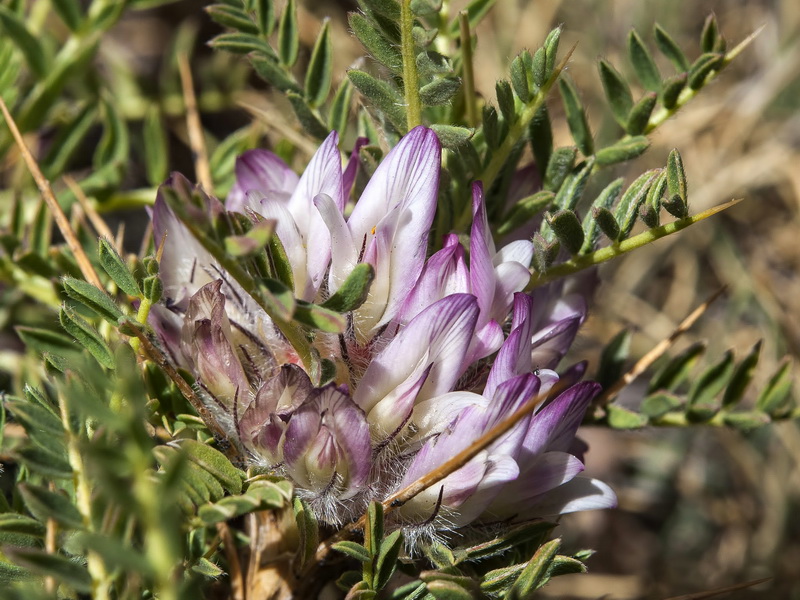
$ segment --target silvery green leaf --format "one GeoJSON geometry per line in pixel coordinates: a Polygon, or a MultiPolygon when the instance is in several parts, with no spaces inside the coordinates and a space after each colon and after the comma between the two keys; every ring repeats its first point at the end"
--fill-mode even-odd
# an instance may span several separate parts
{"type": "Polygon", "coordinates": [[[492,106],[487,104],[483,106],[482,115],[482,128],[485,140],[490,149],[496,149],[502,141],[499,124],[497,110],[492,106]]]}
{"type": "Polygon", "coordinates": [[[555,198],[555,205],[560,209],[574,210],[578,203],[582,195],[584,189],[593,171],[594,161],[593,156],[579,164],[569,173],[560,187],[555,198]]]}
{"type": "Polygon", "coordinates": [[[61,281],[65,291],[69,297],[79,302],[93,311],[114,325],[123,314],[119,308],[106,293],[88,282],[69,277],[66,277],[61,281]]]}
{"type": "Polygon", "coordinates": [[[702,342],[696,342],[683,351],[675,357],[664,364],[650,381],[648,388],[648,394],[661,390],[673,391],[682,383],[685,381],[689,374],[696,364],[700,357],[706,351],[706,344],[702,342]]]}
{"type": "Polygon", "coordinates": [[[380,541],[380,548],[376,558],[375,570],[374,589],[378,590],[382,589],[386,586],[396,570],[397,562],[400,552],[403,548],[403,537],[402,530],[395,530],[380,541]]]}
{"type": "Polygon", "coordinates": [[[262,35],[267,36],[271,35],[275,25],[274,0],[256,0],[252,3],[255,5],[256,18],[256,22],[262,35]]]}
{"type": "Polygon", "coordinates": [[[448,58],[434,51],[425,51],[418,54],[415,61],[420,74],[425,77],[449,74],[453,72],[452,66],[448,58]]]}
{"type": "Polygon", "coordinates": [[[521,55],[517,55],[512,62],[510,69],[511,82],[515,93],[524,104],[530,102],[533,96],[531,91],[525,66],[521,55]]]}
{"type": "Polygon", "coordinates": [[[514,102],[514,98],[511,85],[507,80],[498,80],[495,87],[498,104],[501,113],[504,119],[509,125],[513,124],[516,119],[516,115],[514,102]]]}
{"type": "Polygon", "coordinates": [[[474,130],[469,128],[437,124],[433,124],[431,128],[436,134],[443,147],[453,150],[467,144],[474,134],[474,130]]]}
{"type": "Polygon", "coordinates": [[[632,29],[629,34],[628,39],[628,52],[631,63],[638,78],[646,90],[658,93],[661,89],[661,76],[657,66],[653,57],[636,31],[632,29]]]}
{"type": "Polygon", "coordinates": [[[103,134],[94,154],[93,160],[96,170],[109,163],[122,165],[126,162],[130,149],[130,145],[127,125],[114,102],[105,97],[101,102],[103,127],[103,134]]]}
{"type": "Polygon", "coordinates": [[[725,412],[722,416],[723,422],[725,426],[733,428],[743,432],[747,432],[767,424],[771,421],[769,416],[759,411],[746,411],[742,412],[725,412]]]}
{"type": "Polygon", "coordinates": [[[59,554],[50,553],[42,549],[27,548],[4,546],[4,553],[17,564],[26,568],[35,573],[45,576],[52,577],[58,582],[80,593],[89,593],[92,589],[92,579],[85,566],[59,554]]]}
{"type": "Polygon", "coordinates": [[[629,115],[633,106],[633,101],[630,89],[622,76],[610,63],[603,59],[599,59],[599,71],[605,94],[611,108],[614,118],[621,126],[625,127],[629,115]]]}
{"type": "Polygon", "coordinates": [[[563,247],[572,254],[576,254],[582,246],[584,241],[584,233],[581,224],[573,210],[566,210],[561,210],[554,214],[550,214],[546,215],[546,221],[563,247]]]}
{"type": "Polygon", "coordinates": [[[543,102],[536,112],[530,123],[528,133],[530,140],[531,147],[537,169],[540,174],[545,173],[549,166],[550,159],[553,151],[553,137],[550,119],[546,104],[543,102]]]}
{"type": "Polygon", "coordinates": [[[58,332],[46,329],[26,326],[16,326],[15,331],[25,345],[41,353],[48,352],[57,355],[68,353],[75,353],[77,349],[72,339],[58,332]]]}
{"type": "Polygon", "coordinates": [[[559,27],[554,29],[549,33],[544,42],[543,47],[545,50],[545,81],[551,77],[555,68],[559,42],[560,40],[561,28],[559,27]]]}
{"type": "Polygon", "coordinates": [[[456,77],[444,77],[437,78],[419,89],[421,103],[426,106],[438,106],[450,104],[453,98],[458,92],[461,86],[461,81],[456,77]]]}
{"type": "Polygon", "coordinates": [[[717,42],[720,35],[717,20],[715,14],[711,13],[706,18],[701,35],[701,48],[704,53],[712,52],[716,51],[717,42]]]}
{"type": "Polygon", "coordinates": [[[559,88],[564,106],[568,123],[572,136],[583,155],[588,157],[594,154],[594,147],[592,135],[587,120],[585,111],[581,103],[574,85],[568,78],[563,77],[559,79],[559,88]]]}
{"type": "Polygon", "coordinates": [[[684,214],[688,214],[687,189],[687,179],[681,156],[677,149],[673,149],[669,155],[667,165],[667,191],[669,198],[678,197],[687,208],[684,214]]]}
{"type": "Polygon", "coordinates": [[[370,286],[374,278],[374,269],[369,263],[359,263],[353,270],[337,291],[322,304],[324,308],[342,313],[351,311],[356,309],[364,303],[368,296],[370,286]]]}
{"type": "Polygon", "coordinates": [[[791,397],[792,381],[791,360],[786,358],[761,392],[756,403],[757,408],[767,414],[775,418],[780,418],[786,416],[791,409],[793,403],[791,397]]]}
{"type": "Polygon", "coordinates": [[[607,236],[612,242],[616,242],[618,240],[620,233],[619,224],[613,213],[607,208],[601,206],[592,208],[592,217],[597,226],[598,230],[607,236]]]}
{"type": "Polygon", "coordinates": [[[534,247],[534,253],[532,261],[532,267],[538,272],[544,272],[553,262],[557,256],[560,248],[559,240],[554,240],[550,242],[543,237],[539,233],[535,233],[532,240],[534,247]]]}
{"type": "Polygon", "coordinates": [[[373,77],[365,72],[352,68],[348,73],[348,77],[356,89],[380,111],[399,132],[405,132],[407,128],[405,102],[402,96],[388,84],[373,77]]]}
{"type": "Polygon", "coordinates": [[[205,10],[212,20],[221,25],[241,32],[255,35],[260,33],[258,27],[244,10],[228,4],[213,4],[205,8],[205,10]]]}
{"type": "Polygon", "coordinates": [[[359,0],[359,4],[363,7],[390,19],[399,21],[400,17],[400,6],[397,0],[359,0]]]}
{"type": "Polygon", "coordinates": [[[615,429],[635,429],[643,427],[648,424],[648,418],[644,415],[630,410],[615,404],[610,404],[607,408],[607,419],[609,426],[615,429]]]}
{"type": "Polygon", "coordinates": [[[270,58],[254,54],[250,56],[251,62],[257,74],[264,80],[283,92],[287,92],[291,91],[297,93],[302,91],[300,88],[283,66],[270,58]]]}
{"type": "Polygon", "coordinates": [[[546,584],[549,579],[548,572],[552,563],[556,556],[561,544],[561,539],[555,539],[544,544],[538,549],[509,590],[507,596],[508,600],[522,600],[530,597],[531,593],[546,584]]]}
{"type": "Polygon", "coordinates": [[[640,208],[646,199],[648,191],[655,181],[661,171],[659,170],[650,170],[639,176],[624,193],[617,206],[614,214],[616,219],[620,226],[620,235],[618,239],[625,239],[630,233],[635,223],[640,208]]]}
{"type": "Polygon", "coordinates": [[[545,172],[543,184],[543,189],[555,192],[559,190],[571,170],[576,158],[577,152],[576,148],[572,147],[562,147],[553,151],[547,164],[547,168],[545,172]]]}
{"type": "Polygon", "coordinates": [[[301,323],[313,329],[319,330],[328,333],[339,334],[344,332],[347,326],[347,320],[341,313],[307,302],[297,299],[294,318],[297,322],[301,323]]]}
{"type": "Polygon", "coordinates": [[[236,32],[232,33],[223,33],[211,39],[208,43],[209,46],[218,50],[222,50],[236,54],[247,54],[251,52],[259,53],[277,61],[277,56],[272,48],[259,36],[247,33],[236,32]]]}
{"type": "Polygon", "coordinates": [[[351,13],[348,17],[348,21],[353,32],[368,52],[376,59],[395,73],[402,73],[402,57],[399,49],[382,35],[380,31],[364,15],[357,13],[351,13]]]}
{"type": "Polygon", "coordinates": [[[206,471],[222,484],[225,489],[234,494],[240,494],[242,489],[243,473],[234,467],[222,453],[206,444],[190,439],[186,439],[176,442],[179,448],[186,452],[190,460],[206,471]]]}
{"type": "Polygon", "coordinates": [[[299,498],[295,497],[293,505],[295,519],[299,536],[298,550],[296,557],[296,563],[299,569],[313,560],[319,543],[319,529],[316,518],[310,508],[299,498]]]}
{"type": "Polygon", "coordinates": [[[648,92],[642,96],[642,98],[633,105],[629,114],[625,128],[626,132],[632,136],[637,136],[646,132],[649,123],[649,119],[656,105],[658,95],[654,92],[648,92]]]}
{"type": "Polygon", "coordinates": [[[307,132],[314,137],[320,140],[324,140],[330,132],[326,126],[314,112],[312,108],[303,96],[294,92],[288,91],[286,95],[300,123],[307,132]]]}
{"type": "Polygon", "coordinates": [[[601,166],[607,166],[634,159],[641,155],[646,151],[650,144],[649,138],[643,136],[626,136],[610,146],[598,150],[595,155],[596,163],[601,166]]]}
{"type": "Polygon", "coordinates": [[[315,43],[306,73],[305,84],[305,91],[309,106],[316,108],[323,104],[327,97],[330,89],[332,77],[333,59],[332,55],[333,51],[329,28],[329,21],[326,19],[315,43]]]}
{"type": "Polygon", "coordinates": [[[352,103],[353,91],[353,87],[349,79],[344,78],[334,95],[328,117],[328,123],[331,130],[339,132],[341,138],[346,131],[352,103]]]}
{"type": "Polygon", "coordinates": [[[685,72],[689,70],[689,64],[688,60],[683,52],[677,44],[665,30],[659,24],[655,24],[654,29],[656,43],[659,49],[673,64],[679,72],[685,72]]]}
{"type": "Polygon", "coordinates": [[[532,61],[531,73],[533,82],[539,89],[543,86],[547,79],[546,73],[547,65],[547,57],[545,47],[540,47],[535,52],[532,61]]]}
{"type": "Polygon", "coordinates": [[[278,28],[278,52],[281,64],[285,65],[289,67],[293,66],[297,60],[299,47],[299,32],[297,18],[297,13],[296,0],[288,0],[281,15],[278,28]]]}
{"type": "Polygon", "coordinates": [[[688,78],[688,73],[681,73],[670,78],[664,81],[661,96],[661,101],[665,108],[670,109],[674,108],[676,105],[680,94],[686,85],[688,78]]]}
{"type": "Polygon", "coordinates": [[[129,269],[126,264],[108,240],[100,238],[98,248],[98,254],[101,266],[109,276],[121,290],[130,296],[141,298],[142,293],[134,276],[129,269]]]}
{"type": "Polygon", "coordinates": [[[332,545],[333,549],[340,552],[363,563],[372,559],[372,556],[363,545],[356,542],[344,540],[344,541],[338,542],[332,545]]]}
{"type": "Polygon", "coordinates": [[[77,32],[83,22],[83,16],[81,6],[79,0],[52,0],[52,4],[53,8],[67,27],[73,32],[77,32]]]}
{"type": "Polygon", "coordinates": [[[640,409],[641,413],[652,419],[657,419],[669,413],[678,409],[682,406],[683,402],[680,398],[672,394],[664,392],[658,392],[649,395],[643,400],[640,409]]]}
{"type": "Polygon", "coordinates": [[[114,369],[116,365],[112,353],[110,349],[99,333],[72,309],[67,306],[62,306],[59,315],[59,320],[63,328],[78,341],[80,345],[84,348],[102,365],[110,369],[114,369]]]}
{"type": "Polygon", "coordinates": [[[722,401],[722,405],[727,408],[736,405],[742,398],[745,390],[751,381],[758,361],[763,340],[759,340],[745,357],[737,366],[725,390],[722,401]]]}
{"type": "Polygon", "coordinates": [[[410,5],[412,13],[417,16],[422,17],[433,17],[442,9],[443,0],[411,0],[410,5]]]}
{"type": "Polygon", "coordinates": [[[695,379],[688,393],[687,418],[693,421],[706,421],[710,419],[719,411],[721,404],[718,396],[724,389],[733,374],[734,366],[733,354],[729,349],[720,361],[708,368],[695,379]]]}
{"type": "Polygon", "coordinates": [[[706,80],[711,72],[717,70],[723,63],[725,56],[720,53],[704,53],[692,64],[689,70],[687,82],[691,90],[696,90],[701,88],[705,84],[706,80]]]}
{"type": "Polygon", "coordinates": [[[12,10],[4,5],[0,5],[0,27],[23,55],[31,71],[39,78],[43,78],[48,71],[48,66],[46,57],[40,41],[29,31],[24,21],[12,10]]]}

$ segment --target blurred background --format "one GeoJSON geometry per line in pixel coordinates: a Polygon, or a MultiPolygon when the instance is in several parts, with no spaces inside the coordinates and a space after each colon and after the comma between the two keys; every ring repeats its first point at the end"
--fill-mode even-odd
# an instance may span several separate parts
{"type": "MultiPolygon", "coordinates": [[[[692,57],[699,53],[698,41],[706,15],[714,11],[730,48],[763,26],[754,43],[683,111],[656,132],[649,153],[608,176],[632,178],[650,166],[663,165],[671,148],[679,148],[687,170],[691,211],[695,213],[737,197],[746,201],[704,223],[605,266],[596,303],[572,358],[596,361],[600,348],[623,328],[633,329],[631,363],[667,336],[690,311],[723,285],[727,291],[679,342],[676,350],[703,339],[712,360],[732,347],[740,358],[761,338],[765,342],[752,390],[762,387],[784,358],[800,356],[800,4],[797,0],[500,0],[477,32],[476,67],[477,89],[492,102],[494,85],[518,50],[539,45],[551,28],[563,23],[562,52],[577,44],[568,72],[578,86],[593,129],[600,138],[612,122],[597,74],[596,58],[606,57],[624,73],[632,73],[624,55],[627,32],[634,26],[652,48],[652,25],[658,21],[692,57]]],[[[556,598],[663,598],[709,590],[764,577],[772,581],[725,596],[731,598],[800,598],[800,429],[790,421],[747,434],[715,428],[665,429],[622,432],[588,427],[582,436],[589,442],[588,473],[610,482],[620,496],[618,510],[564,517],[560,530],[567,551],[595,548],[588,575],[557,578],[541,595],[556,598]]],[[[123,227],[125,249],[136,253],[147,221],[142,207],[154,198],[152,167],[138,138],[150,108],[157,104],[166,137],[169,169],[193,174],[175,54],[190,54],[203,124],[209,133],[212,156],[226,136],[240,129],[242,144],[278,147],[282,138],[293,141],[295,163],[302,165],[313,150],[284,101],[255,79],[243,58],[210,49],[206,43],[221,30],[190,0],[127,13],[106,35],[86,74],[89,86],[105,86],[132,133],[127,168],[102,204],[113,228],[123,227]]],[[[37,325],[51,318],[14,288],[0,286],[0,389],[12,389],[34,374],[11,325],[37,325]]],[[[347,31],[346,11],[356,10],[355,2],[301,0],[302,62],[307,60],[323,18],[330,17],[335,48],[335,77],[362,58],[362,50],[347,31]]],[[[77,178],[92,172],[92,155],[104,132],[94,127],[70,158],[67,167],[77,178]]],[[[571,143],[558,96],[550,99],[557,145],[571,143]]],[[[9,152],[0,164],[0,179],[6,189],[23,172],[9,152]]],[[[44,126],[36,135],[37,152],[45,155],[54,138],[44,126]]],[[[80,100],[86,86],[67,86],[65,96],[80,100]]],[[[467,2],[446,2],[452,16],[467,2]]],[[[219,160],[233,161],[233,154],[218,153],[219,160]]],[[[636,383],[625,393],[636,398],[636,383]]]]}

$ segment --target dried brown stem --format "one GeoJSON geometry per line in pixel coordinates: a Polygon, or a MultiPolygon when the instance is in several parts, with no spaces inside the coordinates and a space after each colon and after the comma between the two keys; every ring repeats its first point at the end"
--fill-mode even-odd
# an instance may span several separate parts
{"type": "Polygon", "coordinates": [[[103,291],[103,285],[71,226],[67,217],[54,195],[50,183],[42,172],[24,140],[4,101],[0,97],[0,108],[22,156],[44,200],[52,214],[57,225],[72,252],[85,279],[103,291]]]}
{"type": "Polygon", "coordinates": [[[214,190],[209,161],[195,94],[192,76],[188,58],[185,54],[179,54],[177,58],[186,110],[186,117],[187,127],[191,149],[194,157],[197,180],[207,193],[213,194],[214,190]]]}
{"type": "MultiPolygon", "coordinates": [[[[424,475],[404,488],[386,498],[382,503],[385,515],[401,506],[423,491],[429,488],[464,466],[482,451],[514,427],[548,397],[560,393],[565,387],[563,383],[558,383],[547,391],[536,396],[528,401],[514,413],[499,423],[473,442],[466,448],[437,468],[424,475]]],[[[347,538],[353,532],[357,530],[363,530],[366,525],[368,515],[364,514],[360,519],[342,528],[337,534],[326,540],[318,547],[313,564],[318,563],[324,559],[333,544],[347,538]]]]}
{"type": "MultiPolygon", "coordinates": [[[[107,238],[110,242],[114,243],[114,235],[103,218],[101,217],[87,197],[85,193],[72,176],[68,175],[64,175],[62,179],[75,196],[96,232],[99,236],[107,238]]],[[[115,246],[116,251],[121,252],[121,247],[115,246]]]]}
{"type": "Polygon", "coordinates": [[[244,575],[242,571],[233,536],[226,522],[217,523],[216,528],[224,546],[225,555],[228,562],[228,569],[231,585],[232,600],[245,600],[245,590],[244,575]]]}
{"type": "Polygon", "coordinates": [[[659,343],[633,365],[634,366],[597,398],[594,403],[595,407],[605,407],[619,391],[631,383],[653,364],[657,360],[675,343],[680,336],[691,328],[698,319],[702,316],[712,303],[720,297],[726,288],[722,287],[696,308],[684,319],[670,335],[659,343]]]}
{"type": "Polygon", "coordinates": [[[767,577],[720,588],[713,590],[677,596],[671,597],[664,600],[702,600],[723,594],[754,586],[771,580],[771,577],[767,577]]]}

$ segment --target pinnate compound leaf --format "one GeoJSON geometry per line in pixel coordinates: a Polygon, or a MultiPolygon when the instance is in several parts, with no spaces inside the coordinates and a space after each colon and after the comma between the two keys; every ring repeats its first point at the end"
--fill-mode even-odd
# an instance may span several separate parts
{"type": "Polygon", "coordinates": [[[648,389],[649,393],[661,390],[673,391],[682,383],[684,382],[693,368],[706,349],[706,344],[703,342],[696,342],[667,362],[664,365],[654,376],[651,380],[648,389]]]}
{"type": "Polygon", "coordinates": [[[722,64],[724,60],[724,54],[718,53],[704,53],[693,63],[689,70],[687,83],[692,90],[700,89],[705,83],[710,73],[718,69],[722,64]]]}
{"type": "Polygon", "coordinates": [[[114,369],[116,367],[113,355],[109,347],[97,331],[87,322],[68,306],[63,305],[59,313],[59,321],[64,329],[77,340],[80,345],[84,348],[103,366],[110,369],[114,369]]]}

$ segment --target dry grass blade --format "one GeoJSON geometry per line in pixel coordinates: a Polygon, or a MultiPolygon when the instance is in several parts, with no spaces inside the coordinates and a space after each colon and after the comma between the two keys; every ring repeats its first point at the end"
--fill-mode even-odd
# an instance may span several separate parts
{"type": "Polygon", "coordinates": [[[666,600],[703,600],[707,598],[711,598],[719,595],[751,587],[771,580],[773,578],[769,577],[750,581],[712,590],[667,598],[666,600]]]}
{"type": "Polygon", "coordinates": [[[41,193],[44,200],[52,214],[57,225],[72,252],[85,279],[103,291],[103,285],[71,226],[66,215],[56,199],[49,182],[42,172],[24,140],[4,101],[0,97],[0,109],[16,142],[22,156],[41,193]]]}
{"type": "Polygon", "coordinates": [[[680,336],[691,328],[698,319],[702,316],[712,303],[718,299],[727,288],[723,287],[710,296],[707,300],[692,311],[669,336],[660,342],[646,354],[627,372],[618,380],[598,397],[594,403],[595,407],[601,407],[607,405],[610,401],[621,389],[630,384],[666,352],[677,340],[680,336]]]}
{"type": "MultiPolygon", "coordinates": [[[[69,175],[64,175],[62,178],[64,182],[74,194],[78,201],[81,207],[99,236],[104,237],[113,242],[114,236],[111,230],[105,221],[98,213],[76,181],[69,175]]],[[[115,244],[115,249],[121,253],[122,249],[115,244]]]]}
{"type": "MultiPolygon", "coordinates": [[[[466,448],[437,468],[431,471],[397,492],[391,495],[382,502],[385,515],[400,507],[420,493],[434,485],[464,466],[482,451],[510,430],[529,414],[548,397],[559,394],[565,387],[561,382],[546,391],[529,400],[515,412],[492,428],[473,442],[466,448]]],[[[329,551],[332,544],[347,538],[353,531],[363,530],[366,525],[367,515],[365,514],[357,521],[349,524],[319,546],[313,564],[322,561],[329,551]]]]}
{"type": "Polygon", "coordinates": [[[207,193],[212,194],[214,190],[209,161],[197,105],[192,76],[188,58],[185,54],[181,54],[177,57],[186,111],[186,118],[190,144],[194,159],[197,180],[207,193]]]}

